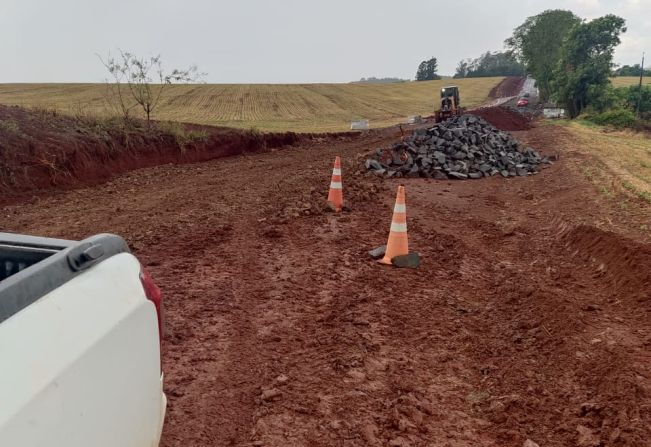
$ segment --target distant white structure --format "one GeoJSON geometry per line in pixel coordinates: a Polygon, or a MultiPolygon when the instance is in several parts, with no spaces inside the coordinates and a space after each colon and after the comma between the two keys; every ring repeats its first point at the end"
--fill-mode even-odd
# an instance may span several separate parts
{"type": "Polygon", "coordinates": [[[545,118],[564,118],[565,116],[565,109],[559,107],[553,106],[547,106],[543,108],[543,114],[545,118]]]}
{"type": "Polygon", "coordinates": [[[355,120],[351,122],[351,130],[366,130],[370,129],[369,120],[355,120]]]}

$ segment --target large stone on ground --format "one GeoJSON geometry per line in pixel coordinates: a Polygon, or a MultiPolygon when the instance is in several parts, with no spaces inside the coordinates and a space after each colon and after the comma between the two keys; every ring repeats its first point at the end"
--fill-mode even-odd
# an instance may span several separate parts
{"type": "Polygon", "coordinates": [[[386,251],[386,245],[382,245],[373,249],[368,252],[369,256],[374,259],[379,259],[383,257],[385,255],[386,251]]]}
{"type": "Polygon", "coordinates": [[[401,268],[418,268],[420,265],[420,257],[418,253],[410,253],[406,255],[402,255],[394,257],[391,261],[394,266],[401,268]]]}

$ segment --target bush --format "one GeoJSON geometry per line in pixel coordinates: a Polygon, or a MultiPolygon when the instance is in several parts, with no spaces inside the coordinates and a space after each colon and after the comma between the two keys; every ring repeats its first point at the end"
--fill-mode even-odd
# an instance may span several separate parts
{"type": "Polygon", "coordinates": [[[641,97],[640,106],[640,111],[642,114],[651,113],[651,86],[645,85],[641,90],[639,86],[631,86],[622,88],[622,96],[626,103],[627,107],[633,110],[637,109],[638,102],[641,97]]]}
{"type": "Polygon", "coordinates": [[[624,109],[615,109],[609,111],[587,117],[586,118],[587,120],[600,125],[608,125],[619,128],[632,127],[636,124],[636,119],[635,115],[632,111],[624,109]]]}
{"type": "Polygon", "coordinates": [[[188,128],[182,123],[167,121],[159,122],[157,126],[159,131],[163,134],[172,136],[176,141],[178,145],[182,148],[191,143],[200,142],[205,142],[208,138],[208,133],[204,130],[196,130],[188,128]]]}
{"type": "Polygon", "coordinates": [[[16,121],[12,120],[13,119],[4,120],[0,119],[0,130],[9,134],[20,135],[21,133],[20,129],[16,121]]]}
{"type": "Polygon", "coordinates": [[[614,88],[611,84],[604,87],[600,86],[591,86],[589,89],[589,95],[591,98],[591,103],[588,108],[589,110],[600,114],[609,110],[623,108],[627,108],[624,99],[625,93],[623,88],[614,88]]]}

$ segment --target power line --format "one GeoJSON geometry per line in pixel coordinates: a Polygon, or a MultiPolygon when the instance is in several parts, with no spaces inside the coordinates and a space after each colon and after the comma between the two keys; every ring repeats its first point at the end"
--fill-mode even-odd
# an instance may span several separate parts
{"type": "Polygon", "coordinates": [[[643,51],[642,60],[640,73],[639,86],[639,95],[637,103],[636,115],[639,117],[640,115],[640,109],[642,98],[642,89],[644,70],[644,66],[645,54],[643,51]]]}

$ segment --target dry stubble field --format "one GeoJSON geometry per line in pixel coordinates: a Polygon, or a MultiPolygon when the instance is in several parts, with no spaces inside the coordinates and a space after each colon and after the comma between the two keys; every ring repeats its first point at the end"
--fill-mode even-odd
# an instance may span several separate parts
{"type": "MultiPolygon", "coordinates": [[[[477,106],[486,100],[490,92],[503,78],[502,77],[381,84],[194,84],[171,86],[164,94],[159,113],[154,114],[156,119],[241,128],[256,128],[263,131],[328,132],[348,130],[351,119],[369,119],[374,128],[405,122],[408,115],[430,115],[433,111],[440,87],[453,83],[460,87],[463,106],[468,107],[477,106]]],[[[102,84],[0,84],[0,104],[55,109],[66,114],[79,114],[90,115],[111,113],[105,99],[106,86],[102,84]]]]}

